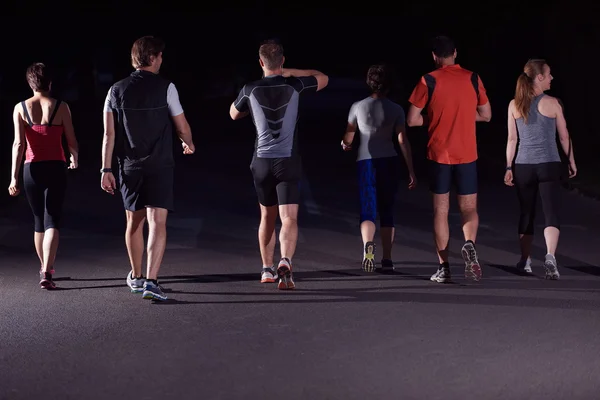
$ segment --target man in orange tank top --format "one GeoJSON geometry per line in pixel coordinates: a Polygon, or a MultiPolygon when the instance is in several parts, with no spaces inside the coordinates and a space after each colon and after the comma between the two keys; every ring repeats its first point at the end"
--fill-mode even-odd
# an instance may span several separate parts
{"type": "Polygon", "coordinates": [[[430,165],[430,190],[433,196],[435,242],[440,263],[438,270],[430,279],[435,282],[443,283],[451,280],[448,258],[449,230],[448,218],[449,208],[449,192],[454,183],[462,218],[465,243],[462,248],[462,253],[465,263],[465,277],[478,282],[481,277],[481,271],[475,247],[475,243],[479,222],[477,207],[477,166],[476,121],[491,121],[491,109],[483,83],[476,73],[466,70],[456,63],[457,52],[453,41],[449,38],[441,36],[434,39],[432,55],[437,69],[423,76],[415,88],[409,100],[411,104],[407,118],[407,125],[412,126],[428,125],[429,138],[427,155],[430,165]],[[423,108],[428,112],[426,116],[421,115],[423,108]]]}

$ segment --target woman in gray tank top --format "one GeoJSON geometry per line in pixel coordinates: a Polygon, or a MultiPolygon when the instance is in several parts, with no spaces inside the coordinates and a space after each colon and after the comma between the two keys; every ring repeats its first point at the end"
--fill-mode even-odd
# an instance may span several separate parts
{"type": "Polygon", "coordinates": [[[357,167],[360,202],[360,228],[364,247],[362,266],[363,271],[370,272],[375,271],[375,245],[373,241],[376,228],[376,219],[379,215],[383,255],[380,266],[384,269],[394,269],[391,253],[395,231],[394,215],[396,194],[399,187],[399,158],[394,146],[394,138],[397,138],[400,149],[403,154],[409,173],[409,189],[415,188],[416,182],[413,168],[410,144],[406,135],[404,111],[401,106],[388,99],[387,95],[391,88],[390,72],[384,65],[374,65],[369,68],[367,75],[367,83],[372,93],[369,97],[354,103],[350,109],[347,128],[341,144],[344,151],[350,150],[356,131],[360,136],[357,160],[357,167]]]}
{"type": "Polygon", "coordinates": [[[507,186],[516,186],[520,207],[519,230],[521,253],[521,258],[517,265],[518,270],[531,273],[531,252],[537,195],[540,194],[545,220],[544,234],[547,250],[544,265],[546,279],[560,279],[555,256],[560,231],[559,212],[560,183],[562,172],[562,166],[556,140],[557,130],[561,146],[569,161],[569,178],[575,177],[577,171],[571,142],[561,104],[558,99],[544,94],[551,86],[552,77],[549,67],[545,60],[535,59],[528,61],[517,81],[515,97],[510,103],[508,113],[508,137],[506,153],[507,161],[504,181],[507,186]]]}

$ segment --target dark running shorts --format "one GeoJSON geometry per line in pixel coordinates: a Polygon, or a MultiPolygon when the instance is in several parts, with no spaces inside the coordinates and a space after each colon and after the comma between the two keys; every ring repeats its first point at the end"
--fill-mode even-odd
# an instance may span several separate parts
{"type": "Polygon", "coordinates": [[[283,158],[259,158],[254,156],[250,166],[259,203],[266,207],[278,205],[293,204],[299,204],[300,196],[301,162],[298,156],[283,158]]]}
{"type": "Polygon", "coordinates": [[[449,193],[454,183],[458,195],[465,195],[476,194],[478,190],[478,178],[476,161],[464,164],[441,164],[430,160],[430,191],[436,194],[444,194],[449,193]]]}
{"type": "Polygon", "coordinates": [[[174,169],[169,167],[150,171],[141,169],[131,170],[120,170],[120,191],[122,196],[125,209],[129,211],[136,211],[141,210],[147,207],[158,208],[163,208],[173,212],[174,209],[174,169]]]}

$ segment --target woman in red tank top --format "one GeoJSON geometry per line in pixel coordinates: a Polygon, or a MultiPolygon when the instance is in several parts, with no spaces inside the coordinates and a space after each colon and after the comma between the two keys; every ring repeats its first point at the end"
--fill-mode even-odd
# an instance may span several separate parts
{"type": "Polygon", "coordinates": [[[15,129],[12,158],[11,182],[8,190],[11,196],[16,196],[20,193],[19,186],[19,174],[24,153],[25,159],[23,170],[23,185],[34,216],[35,227],[34,240],[35,248],[41,264],[40,275],[40,287],[47,289],[56,288],[52,278],[59,239],[59,228],[66,188],[66,171],[67,167],[65,153],[62,144],[63,133],[67,140],[70,156],[68,169],[78,168],[78,145],[74,132],[70,111],[67,104],[50,97],[51,81],[44,64],[36,63],[29,67],[26,74],[27,80],[34,93],[32,97],[16,105],[14,109],[13,118],[15,129]]]}

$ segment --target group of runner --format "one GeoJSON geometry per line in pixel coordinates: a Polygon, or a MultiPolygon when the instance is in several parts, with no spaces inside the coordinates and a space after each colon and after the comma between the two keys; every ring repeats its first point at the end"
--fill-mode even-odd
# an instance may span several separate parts
{"type": "MultiPolygon", "coordinates": [[[[397,141],[409,173],[408,186],[411,190],[417,185],[406,127],[427,126],[429,137],[427,149],[430,189],[433,197],[434,233],[439,265],[431,280],[442,283],[451,281],[449,258],[449,193],[454,186],[457,194],[465,242],[462,248],[466,279],[480,281],[482,272],[475,246],[479,221],[477,206],[477,166],[476,121],[487,122],[491,119],[491,107],[481,77],[456,63],[457,49],[449,37],[434,38],[432,54],[436,69],[421,78],[411,94],[408,113],[387,97],[391,89],[391,72],[384,64],[369,67],[366,81],[372,94],[352,105],[341,144],[342,150],[349,151],[356,136],[360,137],[357,160],[360,206],[360,230],[364,246],[362,268],[366,272],[393,269],[392,252],[395,232],[394,211],[399,182],[400,156],[394,147],[397,141]],[[382,256],[380,264],[375,261],[375,235],[379,215],[382,256]]],[[[126,244],[131,266],[126,282],[132,292],[142,292],[145,299],[164,300],[168,299],[157,280],[166,245],[166,222],[169,211],[173,211],[174,162],[172,141],[173,127],[186,155],[195,153],[191,130],[184,114],[175,85],[159,75],[165,44],[159,39],[147,35],[135,41],[131,53],[133,73],[110,88],[104,106],[104,137],[102,149],[101,188],[111,195],[120,190],[126,213],[126,244]],[[149,226],[146,276],[142,271],[144,244],[143,231],[146,220],[149,226]],[[116,160],[117,171],[113,171],[113,155],[116,160]]],[[[258,239],[262,261],[261,283],[276,283],[283,290],[295,288],[292,270],[298,235],[298,214],[302,168],[297,143],[297,127],[299,103],[306,93],[317,92],[328,86],[329,77],[320,71],[283,68],[285,60],[282,44],[268,40],[259,47],[259,62],[264,76],[259,80],[246,84],[230,107],[230,117],[235,120],[251,115],[257,134],[254,153],[250,166],[261,212],[258,239]],[[278,215],[281,220],[279,260],[275,263],[275,226],[278,215]]],[[[558,201],[562,169],[555,132],[569,161],[569,177],[575,176],[577,170],[561,104],[557,99],[545,94],[553,80],[548,63],[537,59],[528,61],[518,79],[514,100],[509,105],[505,184],[516,187],[521,209],[518,228],[522,256],[515,268],[531,273],[531,251],[536,200],[539,191],[544,211],[547,253],[544,264],[546,279],[559,279],[559,273],[555,256],[560,229],[558,201]]],[[[24,154],[23,184],[35,221],[34,244],[40,263],[40,287],[47,289],[55,288],[53,276],[66,183],[66,169],[78,168],[78,147],[68,105],[50,96],[52,82],[44,64],[36,63],[28,68],[26,75],[34,96],[14,106],[15,137],[9,194],[19,195],[19,177],[24,154]],[[67,138],[69,157],[68,164],[62,145],[63,134],[67,138]]]]}

